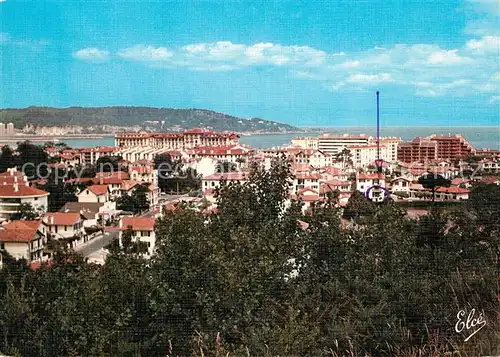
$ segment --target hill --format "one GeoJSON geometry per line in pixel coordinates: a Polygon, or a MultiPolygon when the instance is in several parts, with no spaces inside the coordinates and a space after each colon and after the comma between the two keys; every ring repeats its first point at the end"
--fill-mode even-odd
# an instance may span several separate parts
{"type": "Polygon", "coordinates": [[[159,130],[178,126],[179,129],[186,129],[196,127],[205,127],[217,131],[229,130],[239,132],[254,131],[267,132],[278,132],[301,131],[298,128],[285,124],[258,118],[246,119],[202,109],[183,109],[140,107],[131,107],[118,106],[114,107],[71,107],[67,108],[37,107],[31,107],[20,109],[0,109],[0,122],[6,123],[13,122],[16,128],[22,128],[28,124],[39,126],[56,126],[79,125],[85,127],[96,125],[125,126],[148,126],[159,130]]]}

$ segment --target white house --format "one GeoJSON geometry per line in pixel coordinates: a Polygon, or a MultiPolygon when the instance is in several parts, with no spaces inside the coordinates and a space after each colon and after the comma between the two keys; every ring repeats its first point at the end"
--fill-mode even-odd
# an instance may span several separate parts
{"type": "Polygon", "coordinates": [[[45,214],[42,220],[42,223],[45,228],[45,234],[52,239],[57,240],[70,238],[74,238],[74,243],[70,241],[70,247],[73,247],[86,241],[86,236],[83,222],[84,218],[80,213],[70,212],[56,212],[54,213],[49,213],[45,214]]]}
{"type": "Polygon", "coordinates": [[[202,178],[202,188],[204,191],[208,189],[214,189],[220,187],[221,182],[228,182],[226,183],[235,182],[239,182],[244,183],[247,179],[248,173],[237,171],[239,172],[218,173],[202,178]]]}
{"type": "Polygon", "coordinates": [[[356,178],[356,190],[364,194],[368,193],[368,198],[374,201],[381,201],[385,198],[387,194],[384,190],[385,186],[385,176],[380,173],[371,173],[367,174],[359,173],[356,178]]]}
{"type": "Polygon", "coordinates": [[[78,202],[88,202],[103,203],[108,201],[110,196],[110,191],[108,185],[91,185],[84,189],[77,195],[78,199],[78,202]]]}
{"type": "Polygon", "coordinates": [[[145,242],[147,245],[147,252],[146,257],[150,257],[154,253],[155,247],[155,234],[154,230],[155,218],[153,217],[123,217],[120,221],[120,225],[119,242],[120,246],[123,246],[122,238],[123,236],[123,232],[129,229],[131,229],[133,233],[133,238],[137,241],[145,242]]]}
{"type": "Polygon", "coordinates": [[[15,220],[10,223],[0,227],[0,250],[3,250],[16,259],[26,259],[28,263],[36,260],[41,261],[43,260],[43,250],[46,240],[40,230],[41,224],[40,220],[26,221],[28,220],[15,220]]]}

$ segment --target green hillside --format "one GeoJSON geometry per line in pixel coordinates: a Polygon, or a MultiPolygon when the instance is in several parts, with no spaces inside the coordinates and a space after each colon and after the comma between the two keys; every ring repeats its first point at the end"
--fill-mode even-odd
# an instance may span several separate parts
{"type": "Polygon", "coordinates": [[[71,107],[62,109],[47,107],[30,107],[21,109],[6,109],[0,110],[0,122],[6,123],[13,122],[16,128],[21,128],[28,124],[43,126],[53,126],[80,125],[84,126],[101,125],[132,126],[136,125],[154,127],[162,129],[161,123],[153,124],[149,122],[164,121],[163,128],[178,126],[184,129],[196,127],[206,127],[218,131],[228,130],[240,132],[249,131],[275,132],[298,131],[298,128],[285,124],[271,121],[267,121],[259,118],[245,119],[204,109],[183,109],[140,107],[71,107]]]}

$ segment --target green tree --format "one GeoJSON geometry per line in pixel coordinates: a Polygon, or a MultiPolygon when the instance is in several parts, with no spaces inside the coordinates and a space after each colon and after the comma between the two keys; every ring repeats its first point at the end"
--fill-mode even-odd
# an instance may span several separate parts
{"type": "Polygon", "coordinates": [[[361,218],[371,215],[375,212],[375,204],[370,200],[366,198],[363,194],[358,191],[354,191],[348,201],[344,209],[343,214],[345,218],[358,220],[361,218]]]}
{"type": "Polygon", "coordinates": [[[451,181],[443,177],[442,175],[430,173],[426,173],[418,179],[418,183],[422,185],[423,187],[431,190],[432,194],[432,200],[434,203],[435,199],[435,193],[438,187],[450,187],[451,185],[451,181]]]}
{"type": "Polygon", "coordinates": [[[7,169],[11,168],[15,168],[19,166],[20,162],[19,157],[14,155],[14,151],[7,145],[6,145],[2,147],[0,155],[0,173],[3,172],[7,171],[7,169]]]}
{"type": "Polygon", "coordinates": [[[32,204],[28,203],[21,203],[16,214],[12,215],[11,219],[16,220],[35,220],[39,218],[40,218],[43,213],[43,211],[39,209],[38,210],[33,207],[32,204]]]}

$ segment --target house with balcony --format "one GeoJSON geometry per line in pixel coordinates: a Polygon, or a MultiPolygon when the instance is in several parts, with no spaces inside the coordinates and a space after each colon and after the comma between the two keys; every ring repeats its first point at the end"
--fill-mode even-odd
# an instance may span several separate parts
{"type": "Polygon", "coordinates": [[[321,179],[321,175],[319,173],[311,172],[296,172],[294,176],[293,183],[293,193],[298,194],[299,191],[305,188],[308,188],[319,191],[319,180],[321,179]]]}
{"type": "Polygon", "coordinates": [[[46,211],[48,206],[48,199],[49,193],[34,187],[29,186],[28,182],[12,183],[5,183],[0,181],[0,222],[3,221],[9,220],[13,214],[17,213],[21,204],[30,204],[36,210],[46,211]]]}
{"type": "Polygon", "coordinates": [[[41,230],[41,220],[35,220],[31,221],[23,220],[15,220],[0,227],[0,251],[4,251],[14,258],[17,259],[24,259],[29,263],[36,261],[42,261],[47,257],[43,255],[43,250],[46,242],[46,238],[41,230]]]}

